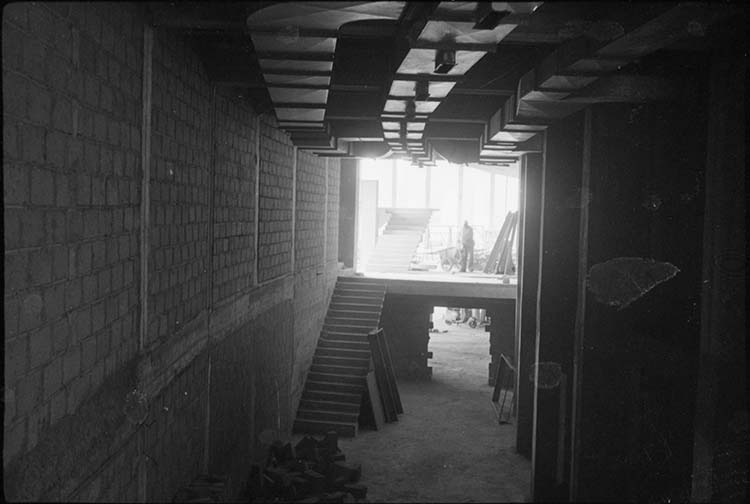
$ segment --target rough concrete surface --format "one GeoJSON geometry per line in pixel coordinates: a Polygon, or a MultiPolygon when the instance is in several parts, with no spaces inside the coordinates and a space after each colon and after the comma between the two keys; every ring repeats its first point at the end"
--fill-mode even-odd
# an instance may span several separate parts
{"type": "Polygon", "coordinates": [[[381,431],[361,430],[355,439],[340,439],[339,445],[349,461],[362,462],[362,483],[368,486],[368,501],[379,502],[520,502],[527,500],[530,486],[530,463],[515,452],[515,424],[498,425],[490,400],[492,388],[487,385],[487,369],[489,361],[489,335],[482,326],[472,330],[466,325],[446,326],[437,308],[433,318],[436,329],[448,329],[446,333],[432,333],[428,349],[434,352],[432,382],[398,382],[404,410],[397,423],[386,424],[381,431]]]}

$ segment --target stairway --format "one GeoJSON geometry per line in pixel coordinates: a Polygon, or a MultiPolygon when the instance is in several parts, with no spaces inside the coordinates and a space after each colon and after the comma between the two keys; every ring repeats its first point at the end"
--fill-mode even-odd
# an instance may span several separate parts
{"type": "Polygon", "coordinates": [[[409,271],[410,263],[426,229],[432,213],[432,209],[389,209],[391,216],[383,234],[379,237],[374,249],[367,263],[365,271],[372,272],[404,272],[409,271]]]}
{"type": "Polygon", "coordinates": [[[356,436],[362,396],[366,389],[366,379],[370,363],[370,352],[367,334],[373,329],[378,327],[385,295],[385,284],[383,280],[355,277],[339,277],[336,284],[302,395],[293,429],[293,433],[323,434],[334,429],[342,437],[356,436]]]}

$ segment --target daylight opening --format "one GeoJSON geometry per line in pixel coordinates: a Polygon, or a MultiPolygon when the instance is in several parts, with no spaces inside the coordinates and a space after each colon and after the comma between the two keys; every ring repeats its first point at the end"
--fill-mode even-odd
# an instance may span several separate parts
{"type": "Polygon", "coordinates": [[[434,166],[417,167],[405,160],[381,160],[365,159],[359,165],[357,228],[356,271],[366,273],[386,273],[425,272],[476,275],[516,275],[517,243],[519,191],[517,166],[458,165],[441,160],[434,166]]]}

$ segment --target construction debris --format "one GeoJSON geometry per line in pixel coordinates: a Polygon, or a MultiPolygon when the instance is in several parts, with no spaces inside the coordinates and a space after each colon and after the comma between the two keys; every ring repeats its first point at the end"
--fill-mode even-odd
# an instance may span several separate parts
{"type": "Polygon", "coordinates": [[[366,502],[367,486],[358,483],[361,477],[361,465],[345,462],[345,456],[338,447],[338,434],[334,431],[329,431],[321,440],[306,435],[295,446],[276,440],[270,447],[265,466],[262,470],[257,464],[251,468],[247,492],[250,502],[342,503],[347,502],[366,502]]]}
{"type": "Polygon", "coordinates": [[[180,503],[219,502],[223,502],[226,500],[225,491],[226,478],[221,476],[204,475],[200,475],[187,486],[180,489],[173,498],[173,502],[180,503]]]}

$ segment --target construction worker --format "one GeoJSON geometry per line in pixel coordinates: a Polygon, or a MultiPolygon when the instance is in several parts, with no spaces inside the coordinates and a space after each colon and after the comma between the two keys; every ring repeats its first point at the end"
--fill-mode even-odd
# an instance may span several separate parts
{"type": "Polygon", "coordinates": [[[467,261],[469,271],[472,271],[473,265],[474,249],[473,228],[469,226],[468,221],[465,221],[463,226],[461,239],[462,243],[461,272],[466,272],[467,268],[467,261]]]}

